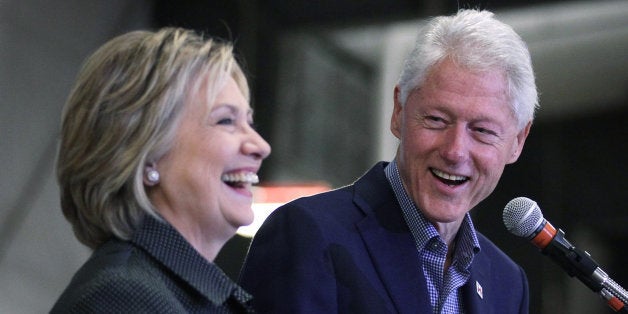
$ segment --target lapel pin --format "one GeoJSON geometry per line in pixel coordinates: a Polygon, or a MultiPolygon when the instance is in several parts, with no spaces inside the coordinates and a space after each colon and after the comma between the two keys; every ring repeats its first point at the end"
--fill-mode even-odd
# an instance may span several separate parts
{"type": "Polygon", "coordinates": [[[478,281],[476,281],[476,291],[478,295],[479,295],[482,300],[483,298],[483,289],[481,285],[480,285],[478,281]]]}

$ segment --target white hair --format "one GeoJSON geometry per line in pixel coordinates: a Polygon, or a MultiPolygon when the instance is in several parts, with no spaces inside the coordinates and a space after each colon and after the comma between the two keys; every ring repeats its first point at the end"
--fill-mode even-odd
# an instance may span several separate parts
{"type": "Polygon", "coordinates": [[[429,70],[443,60],[449,58],[458,65],[473,71],[481,71],[493,69],[503,69],[507,80],[509,97],[512,111],[516,119],[520,130],[533,120],[535,111],[539,107],[536,85],[529,52],[525,43],[517,33],[509,26],[497,20],[492,12],[465,9],[452,16],[436,17],[429,21],[419,34],[416,40],[415,47],[406,60],[398,82],[400,104],[404,106],[410,93],[421,86],[429,73],[429,70]]]}

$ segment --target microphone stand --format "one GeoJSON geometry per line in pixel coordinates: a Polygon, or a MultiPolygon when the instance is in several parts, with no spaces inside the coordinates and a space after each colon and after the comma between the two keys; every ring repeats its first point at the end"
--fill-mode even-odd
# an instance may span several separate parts
{"type": "Polygon", "coordinates": [[[559,229],[555,236],[547,246],[541,250],[542,253],[548,255],[566,271],[571,278],[575,276],[592,290],[600,295],[607,303],[611,308],[617,312],[628,313],[628,292],[608,276],[591,257],[588,252],[580,250],[567,241],[564,237],[565,233],[559,229]]]}
{"type": "Polygon", "coordinates": [[[628,292],[618,284],[609,277],[603,270],[598,267],[594,272],[593,275],[601,284],[603,288],[599,292],[600,296],[607,301],[607,304],[617,312],[628,313],[628,292]]]}

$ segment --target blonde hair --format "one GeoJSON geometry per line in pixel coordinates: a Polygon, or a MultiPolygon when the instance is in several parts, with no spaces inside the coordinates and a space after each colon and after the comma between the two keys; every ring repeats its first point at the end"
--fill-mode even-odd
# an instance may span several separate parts
{"type": "Polygon", "coordinates": [[[71,224],[78,240],[93,249],[110,238],[129,239],[137,226],[146,214],[158,217],[146,193],[143,176],[145,166],[158,160],[171,149],[182,112],[188,102],[187,97],[202,88],[207,90],[209,106],[230,75],[235,80],[244,96],[249,100],[249,91],[246,77],[234,57],[232,44],[217,39],[205,38],[189,30],[178,28],[165,28],[156,32],[136,31],[119,36],[106,43],[88,58],[80,71],[74,87],[63,110],[61,137],[57,163],[57,177],[60,188],[62,212],[71,224]]]}

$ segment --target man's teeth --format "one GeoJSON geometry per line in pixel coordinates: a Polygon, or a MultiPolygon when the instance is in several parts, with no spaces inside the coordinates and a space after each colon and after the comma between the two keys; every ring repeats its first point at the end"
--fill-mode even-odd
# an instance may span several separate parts
{"type": "Polygon", "coordinates": [[[221,179],[225,182],[232,183],[248,183],[255,184],[259,183],[259,179],[256,173],[248,172],[246,173],[235,173],[223,174],[221,179]]]}
{"type": "Polygon", "coordinates": [[[432,172],[437,176],[444,179],[454,181],[462,181],[467,180],[467,177],[463,176],[458,176],[449,174],[436,169],[432,169],[432,172]]]}

